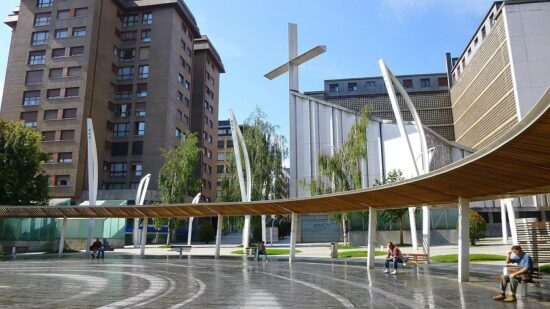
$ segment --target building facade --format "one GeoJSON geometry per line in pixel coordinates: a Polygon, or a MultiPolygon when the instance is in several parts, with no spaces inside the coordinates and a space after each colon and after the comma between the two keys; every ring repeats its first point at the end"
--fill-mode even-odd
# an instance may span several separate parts
{"type": "MultiPolygon", "coordinates": [[[[409,95],[414,104],[423,123],[428,127],[450,141],[454,140],[453,118],[447,74],[443,73],[430,74],[402,75],[397,77],[409,95]]],[[[383,77],[370,77],[366,78],[356,78],[329,80],[324,81],[324,91],[306,92],[306,94],[355,111],[359,111],[366,105],[369,109],[372,116],[384,119],[395,119],[385,85],[383,77]]],[[[403,98],[397,93],[404,120],[413,121],[412,117],[405,105],[403,98]]]]}
{"type": "MultiPolygon", "coordinates": [[[[182,0],[112,0],[100,1],[78,0],[68,1],[46,0],[22,0],[20,6],[4,22],[13,29],[0,117],[6,120],[22,120],[26,125],[34,127],[43,134],[42,149],[51,155],[45,169],[50,178],[50,196],[55,197],[68,197],[78,200],[84,199],[87,187],[86,166],[86,118],[93,119],[100,168],[98,199],[108,199],[115,196],[119,199],[134,199],[137,186],[142,176],[151,172],[150,189],[155,192],[158,181],[158,173],[163,163],[160,149],[172,149],[191,130],[202,136],[204,130],[193,128],[193,109],[203,109],[203,99],[193,93],[201,91],[206,83],[210,82],[209,89],[213,94],[209,100],[209,110],[217,111],[219,82],[219,73],[223,72],[221,61],[208,39],[202,36],[193,16],[182,0]],[[207,59],[216,62],[212,69],[202,62],[207,59]],[[213,80],[205,81],[203,70],[213,80]]],[[[208,139],[201,139],[202,147],[212,149],[208,139]]],[[[206,131],[215,130],[214,125],[206,131]]],[[[204,192],[208,198],[211,192],[204,192]]]]}

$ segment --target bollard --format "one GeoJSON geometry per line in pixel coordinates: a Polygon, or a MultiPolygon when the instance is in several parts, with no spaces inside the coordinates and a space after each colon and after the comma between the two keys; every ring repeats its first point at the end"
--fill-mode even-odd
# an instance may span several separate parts
{"type": "Polygon", "coordinates": [[[12,255],[16,255],[16,248],[14,245],[12,248],[12,255]]]}
{"type": "Polygon", "coordinates": [[[338,250],[337,243],[333,242],[330,245],[330,249],[331,253],[330,254],[331,258],[337,258],[338,256],[338,250]]]}

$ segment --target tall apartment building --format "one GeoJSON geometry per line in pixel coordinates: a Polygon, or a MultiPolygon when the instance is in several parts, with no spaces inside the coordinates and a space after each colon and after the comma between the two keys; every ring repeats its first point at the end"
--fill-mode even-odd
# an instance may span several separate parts
{"type": "MultiPolygon", "coordinates": [[[[194,110],[203,108],[203,100],[196,102],[193,92],[201,92],[202,85],[209,84],[209,90],[214,93],[207,102],[212,113],[217,110],[219,82],[219,73],[223,72],[221,61],[210,42],[202,36],[192,14],[182,0],[22,0],[20,7],[4,21],[13,29],[0,117],[7,120],[22,119],[26,125],[33,126],[43,134],[42,149],[51,155],[45,168],[50,178],[50,193],[52,197],[70,197],[77,200],[86,199],[82,191],[87,189],[86,164],[86,118],[93,118],[100,170],[98,198],[133,199],[139,179],[147,173],[153,174],[149,188],[154,192],[157,188],[158,172],[162,165],[161,150],[173,148],[189,131],[193,131],[194,110]],[[209,68],[208,60],[216,64],[209,68]],[[211,80],[204,80],[206,74],[211,80]]],[[[207,140],[202,139],[203,147],[212,148],[207,140]]],[[[211,198],[210,192],[204,192],[206,197],[211,198]]],[[[214,126],[205,131],[213,132],[214,126]]]]}
{"type": "Polygon", "coordinates": [[[231,128],[229,120],[218,120],[218,129],[217,136],[218,134],[217,147],[217,163],[216,167],[217,177],[217,198],[221,197],[221,183],[223,175],[225,172],[229,162],[233,156],[233,142],[231,134],[231,128]]]}
{"type": "MultiPolygon", "coordinates": [[[[443,73],[429,74],[403,75],[397,77],[409,95],[414,104],[423,123],[437,133],[450,141],[454,141],[453,117],[451,107],[451,102],[447,75],[443,73]]],[[[370,77],[366,78],[355,78],[328,80],[324,81],[324,91],[306,92],[306,94],[352,110],[359,111],[365,106],[369,107],[372,116],[384,119],[395,119],[387,91],[382,77],[370,77]]],[[[413,121],[412,116],[406,107],[405,103],[401,96],[397,94],[404,120],[413,121]]]]}
{"type": "Polygon", "coordinates": [[[447,53],[448,70],[452,85],[451,91],[456,141],[462,144],[475,148],[482,148],[502,135],[526,115],[550,85],[550,31],[550,1],[530,0],[510,0],[494,2],[460,56],[454,59],[447,53]]]}

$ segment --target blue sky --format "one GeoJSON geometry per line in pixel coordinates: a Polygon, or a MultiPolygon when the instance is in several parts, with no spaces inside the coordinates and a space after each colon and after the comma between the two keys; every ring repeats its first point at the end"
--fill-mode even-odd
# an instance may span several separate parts
{"type": "MultiPolygon", "coordinates": [[[[220,119],[227,119],[228,109],[232,108],[241,123],[256,106],[260,106],[272,122],[280,126],[280,132],[288,137],[288,79],[286,74],[270,82],[262,76],[288,59],[287,34],[287,22],[298,23],[299,53],[321,44],[327,46],[328,52],[302,66],[300,70],[300,91],[322,90],[324,79],[372,76],[380,75],[377,64],[378,59],[383,58],[395,74],[408,74],[441,72],[445,70],[445,51],[457,55],[461,52],[493,1],[485,0],[349,0],[344,1],[294,0],[185,0],[196,18],[202,33],[208,35],[221,55],[227,73],[222,75],[220,87],[220,119]]],[[[2,24],[0,28],[0,41],[4,42],[0,50],[0,87],[3,86],[11,29],[2,24]]],[[[20,0],[0,0],[0,12],[3,19],[18,4],[20,0]]]]}

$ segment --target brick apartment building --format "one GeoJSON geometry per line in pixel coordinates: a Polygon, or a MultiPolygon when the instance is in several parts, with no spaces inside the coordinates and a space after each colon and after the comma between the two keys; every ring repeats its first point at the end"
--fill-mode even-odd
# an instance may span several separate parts
{"type": "Polygon", "coordinates": [[[225,73],[222,61],[208,37],[202,35],[191,12],[182,0],[22,0],[20,5],[4,22],[13,29],[0,118],[7,120],[23,120],[26,125],[34,127],[43,134],[42,149],[51,155],[45,169],[50,178],[50,196],[55,197],[68,197],[78,201],[87,198],[86,155],[86,118],[93,118],[100,169],[98,199],[134,199],[136,187],[142,176],[151,172],[150,197],[154,199],[158,181],[158,172],[162,165],[161,150],[173,148],[189,132],[197,132],[205,152],[197,169],[203,182],[203,195],[207,201],[215,199],[216,164],[211,154],[216,152],[219,84],[220,73],[225,73]]]}

